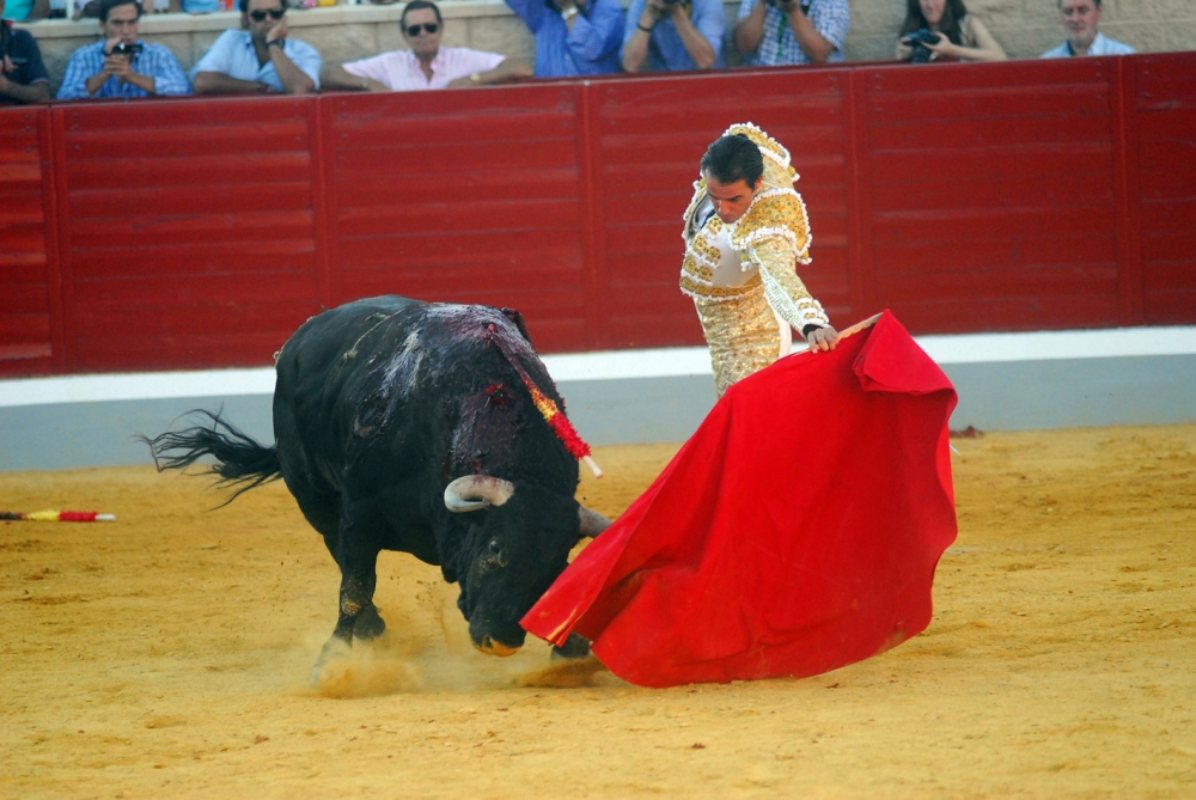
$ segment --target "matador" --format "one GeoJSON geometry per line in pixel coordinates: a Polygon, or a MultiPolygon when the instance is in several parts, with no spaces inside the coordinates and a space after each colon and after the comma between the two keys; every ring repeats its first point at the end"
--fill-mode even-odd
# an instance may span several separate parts
{"type": "Polygon", "coordinates": [[[813,351],[833,349],[839,338],[820,303],[809,293],[795,271],[797,264],[809,264],[811,235],[804,201],[792,186],[798,178],[785,148],[754,124],[744,123],[732,125],[705,153],[692,199],[684,215],[685,252],[680,279],[681,291],[692,298],[709,347],[716,388],[719,398],[735,382],[765,367],[790,352],[792,329],[799,330],[813,351]]]}

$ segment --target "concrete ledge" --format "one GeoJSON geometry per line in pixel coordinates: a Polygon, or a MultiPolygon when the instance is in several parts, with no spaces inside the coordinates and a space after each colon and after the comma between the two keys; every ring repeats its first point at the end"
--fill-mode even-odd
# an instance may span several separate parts
{"type": "MultiPolygon", "coordinates": [[[[1106,330],[918,337],[919,344],[941,365],[955,385],[961,399],[950,424],[957,429],[971,425],[982,430],[1020,430],[1062,427],[1176,423],[1196,420],[1196,326],[1106,330]]],[[[265,443],[273,441],[271,414],[273,370],[260,369],[83,376],[0,381],[0,471],[83,467],[149,463],[148,450],[134,438],[139,433],[155,435],[177,424],[179,416],[194,408],[223,409],[228,419],[265,443]]],[[[582,436],[595,445],[683,441],[694,431],[714,403],[712,382],[704,348],[675,349],[547,356],[545,362],[569,404],[569,415],[582,436]]]]}
{"type": "MultiPolygon", "coordinates": [[[[389,5],[351,4],[292,10],[286,20],[295,37],[306,41],[318,49],[326,63],[339,63],[406,47],[397,29],[403,3],[389,5]]],[[[1107,35],[1133,45],[1141,53],[1196,49],[1196,6],[1188,0],[1150,0],[1148,8],[1126,8],[1127,3],[1146,4],[1147,0],[1122,0],[1118,3],[1106,3],[1101,28],[1107,35]]],[[[524,25],[501,0],[445,0],[439,4],[445,21],[445,46],[465,46],[534,60],[534,41],[524,25]]],[[[1062,41],[1063,33],[1054,1],[1026,3],[1022,0],[976,0],[974,9],[1011,58],[1033,58],[1062,41]]],[[[143,16],[141,34],[148,40],[170,47],[188,72],[223,30],[240,27],[240,12],[231,11],[199,15],[172,13],[143,16]]],[[[847,62],[891,60],[905,5],[891,0],[851,0],[852,23],[844,48],[847,62]]],[[[94,19],[44,20],[21,24],[38,39],[55,92],[73,50],[96,40],[98,24],[94,19]]],[[[728,33],[735,24],[740,0],[724,0],[728,33]]],[[[723,51],[732,66],[740,61],[728,44],[723,51]]]]}

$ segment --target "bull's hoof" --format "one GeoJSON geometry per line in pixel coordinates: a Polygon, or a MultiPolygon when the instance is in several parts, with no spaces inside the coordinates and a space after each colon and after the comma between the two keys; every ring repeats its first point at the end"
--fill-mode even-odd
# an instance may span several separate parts
{"type": "Polygon", "coordinates": [[[371,603],[363,608],[354,618],[353,633],[353,638],[370,639],[376,638],[386,631],[386,624],[379,614],[376,607],[371,603]]]}
{"type": "Polygon", "coordinates": [[[325,644],[311,670],[310,679],[313,687],[319,687],[327,668],[331,663],[347,661],[351,654],[351,643],[340,637],[333,635],[325,644]]]}
{"type": "Polygon", "coordinates": [[[590,644],[588,640],[576,633],[571,633],[567,639],[564,645],[552,647],[552,659],[567,659],[572,660],[585,658],[590,655],[590,644]]]}
{"type": "Polygon", "coordinates": [[[514,655],[520,648],[520,646],[509,646],[495,640],[488,636],[483,636],[481,641],[475,643],[475,647],[482,652],[486,654],[505,658],[514,655]]]}

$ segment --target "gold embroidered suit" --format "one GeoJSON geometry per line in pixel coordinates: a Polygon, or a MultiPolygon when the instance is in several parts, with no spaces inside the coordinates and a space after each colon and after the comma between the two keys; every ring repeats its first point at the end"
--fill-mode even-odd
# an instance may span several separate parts
{"type": "Polygon", "coordinates": [[[751,123],[731,126],[726,134],[743,133],[758,145],[764,158],[763,182],[744,214],[734,223],[725,223],[714,213],[704,178],[694,183],[695,193],[684,215],[683,237],[686,247],[681,272],[680,290],[693,299],[710,351],[717,392],[720,397],[730,385],[787,354],[791,343],[791,327],[801,331],[807,325],[829,326],[829,321],[820,303],[811,296],[796,273],[796,264],[809,264],[810,231],[804,201],[792,187],[798,176],[791,166],[787,150],[751,123]]]}

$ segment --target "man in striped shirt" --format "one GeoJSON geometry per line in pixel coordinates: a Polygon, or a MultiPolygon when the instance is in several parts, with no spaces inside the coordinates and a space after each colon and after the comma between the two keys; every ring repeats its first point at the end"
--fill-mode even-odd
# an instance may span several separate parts
{"type": "Polygon", "coordinates": [[[101,41],[78,49],[72,54],[57,97],[61,100],[92,98],[137,98],[158,95],[189,95],[191,89],[183,69],[171,51],[164,46],[141,41],[137,35],[142,6],[134,0],[100,0],[99,15],[101,41]]]}
{"type": "Polygon", "coordinates": [[[851,24],[848,0],[741,0],[732,40],[747,65],[759,66],[814,64],[844,61],[843,47],[851,24]]]}

